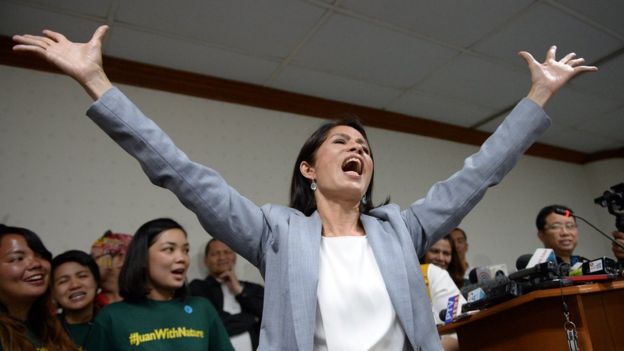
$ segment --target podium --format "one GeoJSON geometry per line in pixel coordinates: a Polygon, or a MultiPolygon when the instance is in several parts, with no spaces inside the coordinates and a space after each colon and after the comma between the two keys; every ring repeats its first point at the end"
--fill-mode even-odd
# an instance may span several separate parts
{"type": "Polygon", "coordinates": [[[624,280],[612,281],[534,291],[471,315],[465,319],[438,328],[440,335],[457,332],[461,351],[514,350],[530,350],[569,351],[564,327],[565,319],[563,312],[562,301],[566,302],[570,313],[569,318],[576,326],[578,334],[578,344],[581,351],[609,351],[624,350],[624,280]]]}

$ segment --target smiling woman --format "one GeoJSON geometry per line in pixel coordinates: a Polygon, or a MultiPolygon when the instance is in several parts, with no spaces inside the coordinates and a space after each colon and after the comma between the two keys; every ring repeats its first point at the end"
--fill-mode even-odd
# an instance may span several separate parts
{"type": "Polygon", "coordinates": [[[71,341],[54,315],[50,294],[49,283],[51,254],[46,248],[35,233],[25,228],[11,227],[0,225],[0,350],[36,350],[63,351],[78,350],[71,341]]]}
{"type": "Polygon", "coordinates": [[[138,229],[129,245],[125,261],[120,273],[119,289],[124,301],[107,305],[96,317],[86,342],[86,351],[135,350],[139,345],[141,350],[184,350],[195,351],[218,350],[232,350],[229,338],[214,308],[206,299],[187,296],[186,273],[189,263],[187,234],[181,225],[170,219],[162,218],[147,222],[138,229]]]}
{"type": "MultiPolygon", "coordinates": [[[[323,125],[310,136],[301,149],[293,170],[290,207],[268,204],[259,207],[233,189],[215,170],[190,160],[163,131],[111,83],[103,69],[101,48],[108,26],[100,26],[88,43],[73,43],[60,33],[45,30],[42,36],[16,34],[14,50],[37,55],[78,81],[95,102],[87,112],[88,116],[128,153],[137,159],[152,182],[173,192],[185,206],[195,213],[205,229],[260,269],[265,281],[264,309],[259,350],[390,350],[441,349],[440,341],[434,325],[418,259],[430,246],[455,227],[483,196],[488,188],[499,183],[533,142],[543,134],[551,122],[542,107],[569,79],[583,72],[596,71],[595,67],[583,66],[584,60],[571,53],[557,60],[555,45],[548,50],[544,62],[540,63],[528,52],[520,51],[531,73],[531,89],[477,153],[466,159],[463,168],[449,178],[434,185],[425,198],[414,202],[404,210],[393,204],[374,206],[372,200],[374,165],[372,154],[364,129],[357,121],[330,122],[323,125]]],[[[172,269],[171,282],[177,281],[172,269]]]]}

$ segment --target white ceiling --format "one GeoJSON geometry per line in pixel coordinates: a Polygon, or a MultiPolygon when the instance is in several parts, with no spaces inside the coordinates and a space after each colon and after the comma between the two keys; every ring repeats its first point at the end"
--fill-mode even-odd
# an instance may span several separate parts
{"type": "Polygon", "coordinates": [[[560,55],[574,50],[590,63],[599,62],[600,72],[575,78],[546,108],[555,123],[540,142],[588,153],[624,148],[624,0],[583,1],[473,0],[336,0],[46,0],[0,1],[0,35],[38,33],[44,28],[60,31],[73,40],[86,41],[98,25],[106,23],[111,27],[104,49],[106,55],[391,111],[491,132],[500,122],[500,115],[526,94],[530,82],[525,63],[516,53],[526,49],[540,59],[551,44],[558,45],[560,55]]]}

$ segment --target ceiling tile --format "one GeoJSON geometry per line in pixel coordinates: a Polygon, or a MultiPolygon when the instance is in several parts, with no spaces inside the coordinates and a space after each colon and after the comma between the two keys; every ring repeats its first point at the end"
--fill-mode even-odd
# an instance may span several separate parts
{"type": "Polygon", "coordinates": [[[621,55],[599,66],[598,71],[590,74],[585,74],[576,79],[572,82],[574,85],[586,90],[596,93],[600,95],[620,101],[624,101],[624,55],[621,55]]]}
{"type": "Polygon", "coordinates": [[[387,0],[383,1],[373,0],[345,0],[338,6],[371,18],[413,31],[421,35],[437,40],[443,41],[459,47],[466,47],[478,40],[487,33],[500,26],[512,16],[533,2],[532,0],[496,0],[466,1],[446,0],[424,1],[387,0]]]}
{"type": "Polygon", "coordinates": [[[111,32],[105,47],[106,54],[111,56],[202,74],[256,84],[262,84],[278,66],[279,63],[246,56],[213,48],[199,45],[195,43],[156,35],[149,33],[144,33],[117,26],[111,32]]]}
{"type": "Polygon", "coordinates": [[[210,1],[201,0],[183,1],[155,0],[122,1],[117,14],[117,21],[163,33],[169,33],[231,48],[235,48],[250,54],[286,57],[306,35],[323,14],[324,10],[301,1],[283,0],[262,1],[244,0],[210,1]]]}
{"type": "Polygon", "coordinates": [[[516,71],[505,66],[492,63],[467,54],[463,54],[436,72],[418,86],[418,90],[427,91],[480,105],[501,109],[517,102],[528,92],[530,84],[530,75],[527,68],[525,72],[516,71]]]}
{"type": "Polygon", "coordinates": [[[28,6],[47,10],[55,12],[65,11],[77,15],[95,16],[105,20],[112,6],[112,0],[85,1],[81,0],[19,0],[20,5],[28,6]]]}
{"type": "Polygon", "coordinates": [[[485,107],[467,103],[438,95],[430,94],[413,90],[406,93],[388,107],[388,110],[408,115],[434,120],[459,126],[468,127],[494,113],[495,109],[489,109],[485,107]]]}
{"type": "Polygon", "coordinates": [[[581,130],[585,130],[597,135],[605,137],[614,140],[618,140],[620,143],[619,147],[624,147],[624,107],[623,107],[616,110],[594,118],[590,118],[577,126],[577,129],[581,130]]]}
{"type": "Polygon", "coordinates": [[[551,99],[546,106],[545,110],[554,121],[560,126],[573,127],[583,123],[588,120],[594,120],[608,111],[612,111],[622,104],[612,100],[604,99],[594,95],[586,94],[580,91],[564,87],[561,91],[557,92],[556,96],[551,99]]]}
{"type": "Polygon", "coordinates": [[[338,75],[396,88],[405,88],[410,87],[430,71],[458,53],[443,47],[365,22],[339,15],[334,15],[300,51],[294,60],[300,65],[338,75]]]}
{"type": "Polygon", "coordinates": [[[517,52],[523,50],[530,52],[538,61],[542,61],[548,48],[552,45],[558,45],[558,58],[573,51],[591,62],[608,54],[621,47],[621,41],[555,8],[544,3],[538,3],[523,15],[510,23],[493,36],[475,45],[474,50],[515,65],[524,65],[523,61],[517,61],[516,56],[517,52]]]}
{"type": "Polygon", "coordinates": [[[71,40],[81,42],[88,41],[97,27],[105,23],[90,19],[65,15],[61,12],[51,12],[29,6],[23,6],[0,1],[0,14],[2,14],[0,21],[0,34],[11,36],[15,34],[29,34],[40,35],[43,29],[50,29],[61,33],[71,40]]]}
{"type": "Polygon", "coordinates": [[[612,30],[624,38],[624,22],[621,17],[624,13],[624,2],[620,0],[602,0],[598,3],[584,0],[557,0],[555,1],[563,6],[571,9],[595,22],[612,30]]]}
{"type": "Polygon", "coordinates": [[[581,131],[576,129],[560,126],[553,124],[545,134],[538,142],[557,146],[577,151],[588,153],[592,153],[621,147],[621,143],[616,140],[593,134],[587,131],[581,131]]]}
{"type": "Polygon", "coordinates": [[[291,65],[284,69],[270,86],[280,89],[323,98],[375,108],[383,108],[392,99],[399,95],[400,91],[364,82],[349,79],[320,72],[299,68],[291,65]]]}

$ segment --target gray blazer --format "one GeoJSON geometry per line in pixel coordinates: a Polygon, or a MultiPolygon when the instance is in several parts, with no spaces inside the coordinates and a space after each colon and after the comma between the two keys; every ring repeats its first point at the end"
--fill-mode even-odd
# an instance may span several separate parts
{"type": "MultiPolygon", "coordinates": [[[[307,216],[292,208],[269,204],[259,207],[230,187],[215,170],[191,161],[156,124],[149,119],[117,89],[113,88],[92,105],[86,114],[117,143],[139,161],[144,171],[155,185],[171,190],[187,208],[194,212],[205,229],[257,267],[265,280],[265,296],[259,350],[312,350],[316,315],[321,223],[318,213],[307,216]]],[[[403,211],[395,204],[383,206],[361,215],[361,220],[401,325],[406,335],[406,349],[441,350],[418,260],[428,247],[454,228],[482,197],[487,188],[498,183],[524,152],[549,126],[550,120],[539,106],[527,99],[523,99],[477,153],[467,158],[463,168],[446,180],[435,184],[424,198],[417,201],[403,211]]]]}

